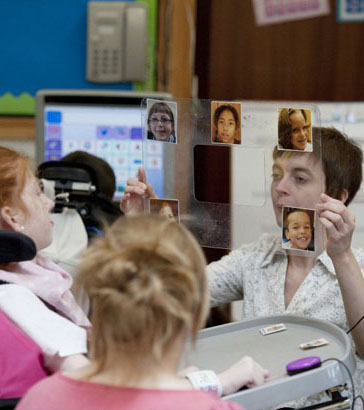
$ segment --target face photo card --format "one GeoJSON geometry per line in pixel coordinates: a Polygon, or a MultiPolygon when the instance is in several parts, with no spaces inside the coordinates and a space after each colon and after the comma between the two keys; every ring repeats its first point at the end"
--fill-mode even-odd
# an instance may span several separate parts
{"type": "Polygon", "coordinates": [[[162,142],[177,143],[177,102],[159,100],[147,99],[147,138],[151,140],[161,141],[162,142]]]}
{"type": "Polygon", "coordinates": [[[159,215],[178,222],[180,221],[179,210],[179,200],[177,199],[151,198],[149,201],[149,206],[150,214],[154,214],[159,215]]]}
{"type": "Polygon", "coordinates": [[[311,252],[315,251],[314,237],[315,231],[315,210],[311,209],[292,207],[283,207],[282,216],[282,248],[285,249],[296,249],[295,250],[311,252]]]}
{"type": "Polygon", "coordinates": [[[211,143],[232,144],[241,144],[242,142],[241,130],[242,108],[242,104],[235,102],[213,101],[211,103],[211,143]]]}
{"type": "Polygon", "coordinates": [[[312,138],[311,115],[311,110],[300,108],[278,108],[278,150],[284,150],[306,152],[312,152],[313,142],[312,138]]]}

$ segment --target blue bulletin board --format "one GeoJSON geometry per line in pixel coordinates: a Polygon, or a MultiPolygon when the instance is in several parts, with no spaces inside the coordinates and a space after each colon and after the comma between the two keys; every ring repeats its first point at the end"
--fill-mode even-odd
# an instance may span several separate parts
{"type": "Polygon", "coordinates": [[[148,75],[145,83],[96,84],[86,81],[87,4],[89,0],[5,0],[0,3],[0,114],[34,114],[34,97],[37,90],[48,88],[87,89],[105,89],[128,90],[135,89],[154,90],[154,81],[156,24],[157,0],[139,0],[148,4],[148,30],[149,40],[148,75]]]}

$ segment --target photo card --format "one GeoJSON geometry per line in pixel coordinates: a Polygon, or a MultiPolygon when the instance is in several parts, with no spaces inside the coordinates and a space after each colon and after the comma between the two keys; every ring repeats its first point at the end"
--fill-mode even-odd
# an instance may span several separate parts
{"type": "Polygon", "coordinates": [[[282,249],[292,249],[302,251],[311,252],[315,252],[315,215],[316,211],[312,209],[293,207],[283,207],[282,214],[282,249]]]}
{"type": "Polygon", "coordinates": [[[177,102],[161,100],[147,99],[147,114],[146,119],[147,139],[163,142],[173,143],[177,143],[177,126],[178,122],[177,113],[177,102]]]}
{"type": "Polygon", "coordinates": [[[150,198],[149,203],[149,208],[150,214],[156,214],[165,217],[169,219],[174,220],[179,223],[180,222],[179,201],[178,199],[154,198],[150,198]]]}
{"type": "Polygon", "coordinates": [[[305,152],[312,152],[313,142],[311,122],[311,110],[300,108],[278,108],[278,141],[277,145],[279,150],[283,150],[305,152]]]}
{"type": "Polygon", "coordinates": [[[242,104],[237,102],[213,101],[211,103],[211,143],[230,144],[242,144],[241,128],[242,122],[242,104]]]}

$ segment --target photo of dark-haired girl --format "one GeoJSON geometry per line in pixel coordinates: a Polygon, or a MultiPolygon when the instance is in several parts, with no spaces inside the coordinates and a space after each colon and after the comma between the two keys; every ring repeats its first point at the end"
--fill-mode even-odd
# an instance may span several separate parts
{"type": "Polygon", "coordinates": [[[212,101],[211,104],[211,143],[236,144],[241,144],[241,103],[212,101]]]}

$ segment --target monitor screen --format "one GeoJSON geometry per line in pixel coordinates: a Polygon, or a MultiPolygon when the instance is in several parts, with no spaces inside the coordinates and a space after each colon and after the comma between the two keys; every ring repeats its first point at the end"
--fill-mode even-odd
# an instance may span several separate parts
{"type": "Polygon", "coordinates": [[[153,168],[153,172],[148,176],[158,196],[163,197],[164,191],[164,171],[163,148],[143,153],[142,139],[143,135],[141,100],[147,97],[162,99],[170,95],[151,93],[147,94],[127,92],[60,90],[43,90],[37,93],[36,101],[37,143],[36,152],[38,164],[45,161],[58,160],[69,153],[78,150],[86,151],[106,160],[114,170],[116,181],[116,188],[114,199],[117,200],[122,196],[128,177],[136,177],[138,168],[146,161],[156,164],[153,168]]]}

